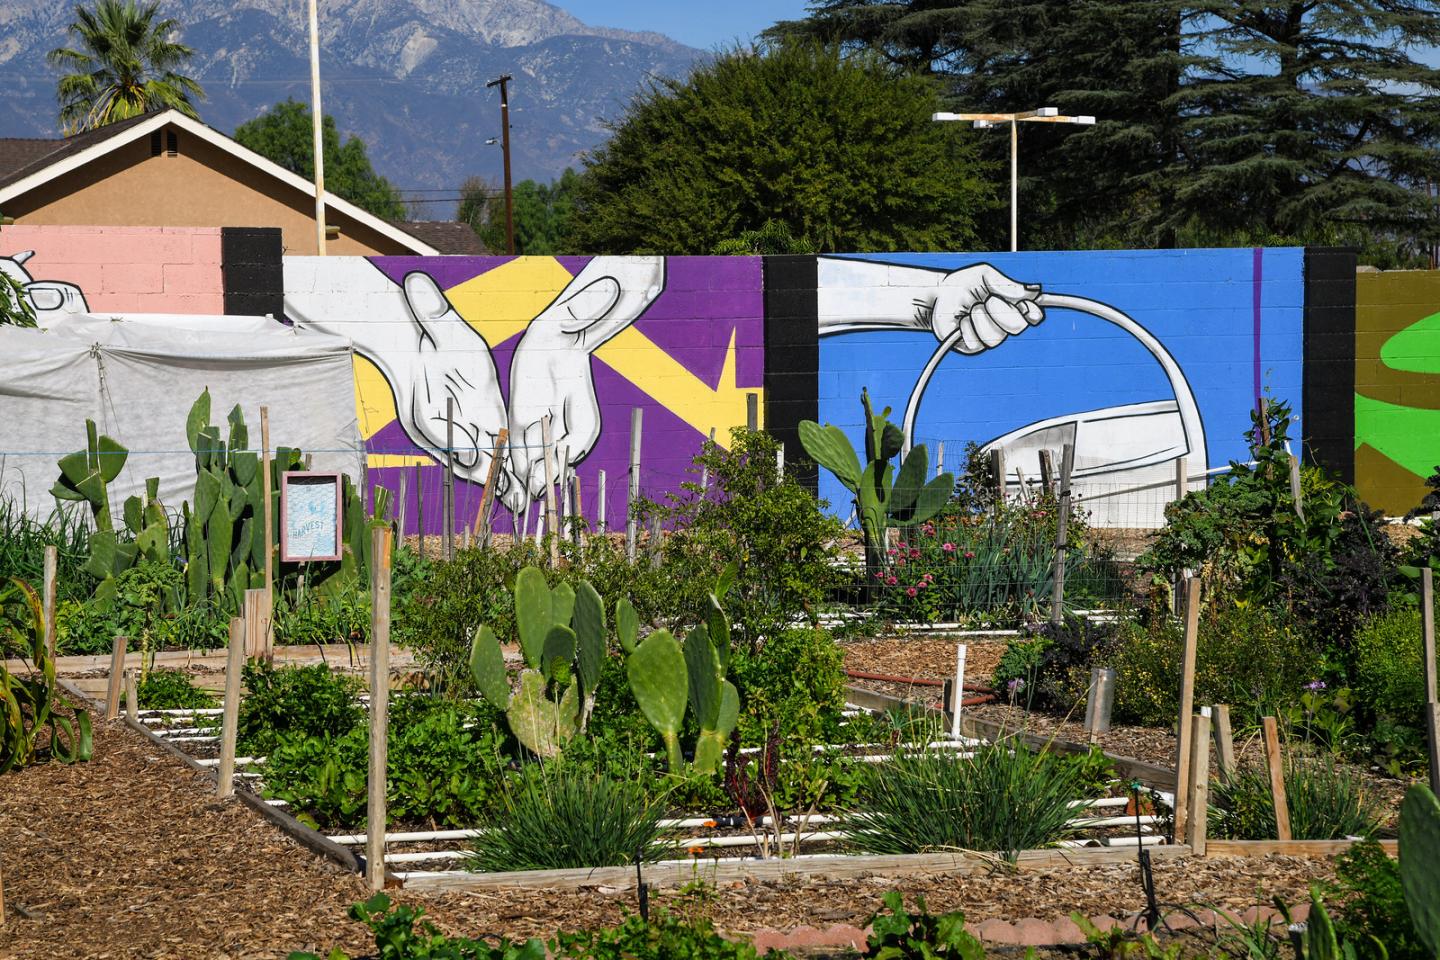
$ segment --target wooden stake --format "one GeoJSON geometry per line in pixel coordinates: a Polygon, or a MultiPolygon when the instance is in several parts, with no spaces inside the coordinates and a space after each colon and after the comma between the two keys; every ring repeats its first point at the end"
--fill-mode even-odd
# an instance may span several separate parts
{"type": "Polygon", "coordinates": [[[123,635],[116,635],[113,640],[112,647],[112,655],[107,690],[105,720],[114,720],[118,715],[125,656],[128,639],[123,635]]]}
{"type": "Polygon", "coordinates": [[[647,546],[652,568],[656,569],[660,568],[663,539],[661,528],[661,518],[657,512],[650,517],[648,545],[647,546]]]}
{"type": "Polygon", "coordinates": [[[245,660],[244,654],[245,626],[242,618],[231,618],[229,625],[229,643],[227,655],[217,787],[217,797],[226,798],[234,795],[233,780],[242,674],[245,660]]]}
{"type": "Polygon", "coordinates": [[[1292,453],[1289,457],[1289,473],[1290,487],[1295,513],[1302,523],[1305,519],[1301,487],[1301,478],[1298,458],[1292,453]]]}
{"type": "Polygon", "coordinates": [[[47,659],[54,661],[56,654],[56,600],[58,556],[57,546],[48,545],[44,547],[42,597],[44,624],[44,648],[47,659]]]}
{"type": "Polygon", "coordinates": [[[397,514],[398,519],[397,526],[397,534],[402,544],[407,533],[409,512],[408,503],[408,472],[402,469],[399,475],[399,502],[397,514]]]}
{"type": "Polygon", "coordinates": [[[418,463],[415,467],[416,505],[417,549],[417,555],[419,559],[423,560],[425,556],[425,530],[423,504],[423,468],[418,463]]]}
{"type": "Polygon", "coordinates": [[[559,565],[559,540],[561,533],[559,527],[556,491],[557,473],[553,458],[552,427],[550,415],[546,414],[541,421],[545,484],[545,528],[550,537],[550,561],[553,568],[559,565]]]}
{"type": "Polygon", "coordinates": [[[1229,706],[1225,704],[1212,706],[1213,729],[1219,773],[1223,782],[1229,783],[1233,777],[1236,766],[1233,737],[1230,718],[1229,706]]]}
{"type": "Polygon", "coordinates": [[[991,458],[992,480],[995,485],[995,501],[997,506],[1003,506],[1006,501],[1006,476],[1005,457],[1003,449],[995,448],[991,450],[991,458]]]}
{"type": "Polygon", "coordinates": [[[596,530],[601,537],[605,536],[607,531],[606,524],[607,491],[605,470],[601,469],[597,471],[597,517],[596,530]]]}
{"type": "Polygon", "coordinates": [[[571,479],[571,500],[573,516],[576,521],[573,525],[573,541],[576,546],[582,546],[584,541],[584,534],[582,494],[582,484],[578,475],[572,472],[571,479]]]}
{"type": "Polygon", "coordinates": [[[1186,835],[1191,744],[1193,729],[1192,716],[1194,712],[1194,686],[1200,601],[1200,584],[1198,578],[1189,578],[1186,582],[1184,639],[1182,665],[1176,770],[1174,834],[1177,839],[1186,835]]]}
{"type": "Polygon", "coordinates": [[[1193,728],[1191,740],[1192,752],[1190,765],[1191,779],[1188,802],[1189,814],[1188,842],[1195,856],[1204,856],[1208,824],[1208,803],[1210,772],[1210,717],[1197,714],[1192,720],[1193,728]]]}
{"type": "Polygon", "coordinates": [[[1262,717],[1263,737],[1272,795],[1278,840],[1287,841],[1292,839],[1283,764],[1278,736],[1278,728],[1276,720],[1273,716],[1262,717]]]}
{"type": "Polygon", "coordinates": [[[454,551],[455,513],[454,490],[454,470],[455,466],[454,447],[454,397],[446,397],[446,442],[445,473],[443,478],[442,509],[444,530],[443,537],[443,554],[446,560],[453,559],[454,551]]]}
{"type": "MultiPolygon", "coordinates": [[[[264,536],[264,587],[266,594],[266,622],[265,647],[267,660],[273,659],[274,572],[273,567],[274,543],[274,523],[272,497],[272,472],[268,406],[260,405],[262,456],[262,484],[264,536]]],[[[361,497],[365,495],[363,479],[361,497]]]]}
{"type": "Polygon", "coordinates": [[[125,671],[125,690],[127,709],[127,715],[138,722],[139,717],[138,713],[139,709],[138,685],[137,670],[133,668],[125,671]]]}
{"type": "MultiPolygon", "coordinates": [[[[708,492],[709,480],[709,469],[708,464],[703,464],[702,467],[700,484],[702,493],[702,496],[708,492]]],[[[707,453],[712,449],[715,442],[716,434],[716,427],[711,427],[709,433],[709,447],[702,442],[702,454],[707,453]]]]}
{"type": "Polygon", "coordinates": [[[383,890],[385,878],[386,787],[388,764],[388,716],[391,577],[391,542],[388,530],[378,529],[372,532],[372,561],[371,572],[372,620],[370,636],[370,728],[367,817],[366,876],[372,891],[383,890]]]}
{"type": "Polygon", "coordinates": [[[632,410],[630,443],[629,478],[626,531],[626,543],[627,557],[632,563],[637,559],[638,523],[635,511],[640,495],[641,440],[642,436],[643,408],[636,407],[632,410]]]}
{"type": "Polygon", "coordinates": [[[3,879],[3,865],[0,865],[0,930],[5,926],[4,894],[3,879]]]}
{"type": "Polygon", "coordinates": [[[245,625],[245,637],[244,646],[246,658],[262,658],[266,656],[265,639],[268,625],[266,611],[266,593],[262,588],[244,591],[243,614],[245,625]]]}
{"type": "Polygon", "coordinates": [[[945,441],[941,440],[937,442],[937,454],[935,466],[935,476],[938,477],[942,475],[944,471],[943,469],[945,454],[945,441]]]}
{"type": "Polygon", "coordinates": [[[1092,667],[1090,691],[1086,714],[1086,727],[1090,743],[1097,742],[1100,734],[1110,730],[1114,690],[1115,670],[1111,668],[1092,667]]]}
{"type": "MultiPolygon", "coordinates": [[[[1068,523],[1071,501],[1071,478],[1074,456],[1074,445],[1066,443],[1062,451],[1060,482],[1060,493],[1058,505],[1052,588],[1051,623],[1059,625],[1063,619],[1064,589],[1066,555],[1068,546],[1068,523]]],[[[1001,491],[1003,497],[1004,487],[1002,482],[1001,491]]],[[[998,462],[1003,465],[1003,458],[998,462]]]]}
{"type": "Polygon", "coordinates": [[[747,429],[751,432],[756,432],[759,428],[759,420],[758,395],[752,392],[746,394],[747,414],[747,429]]]}
{"type": "Polygon", "coordinates": [[[500,465],[504,457],[509,434],[508,428],[501,428],[497,436],[495,449],[488,469],[480,504],[477,513],[474,527],[477,532],[481,547],[488,546],[492,533],[492,513],[495,500],[494,492],[499,473],[500,465]]]}
{"type": "Polygon", "coordinates": [[[1047,495],[1054,495],[1054,476],[1053,453],[1047,449],[1041,449],[1038,453],[1040,475],[1043,489],[1047,495]]]}
{"type": "Polygon", "coordinates": [[[1188,462],[1186,456],[1181,456],[1175,459],[1175,500],[1182,500],[1189,493],[1188,462]]]}
{"type": "Polygon", "coordinates": [[[1257,398],[1257,408],[1259,415],[1260,432],[1262,445],[1269,446],[1271,439],[1271,435],[1268,420],[1268,400],[1264,396],[1257,398]]]}
{"type": "Polygon", "coordinates": [[[1421,569],[1422,647],[1424,660],[1423,671],[1426,694],[1426,706],[1425,715],[1429,753],[1429,777],[1432,791],[1440,793],[1440,720],[1440,709],[1437,705],[1437,658],[1434,606],[1433,570],[1427,565],[1421,569]]]}

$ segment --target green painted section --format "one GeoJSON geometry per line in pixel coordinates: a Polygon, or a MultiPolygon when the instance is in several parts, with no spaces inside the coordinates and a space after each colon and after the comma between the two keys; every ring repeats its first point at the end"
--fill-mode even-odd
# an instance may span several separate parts
{"type": "Polygon", "coordinates": [[[1381,348],[1381,361],[1391,370],[1429,374],[1440,374],[1440,312],[1428,316],[1390,337],[1381,348]]]}
{"type": "Polygon", "coordinates": [[[1368,444],[1397,464],[1421,478],[1428,476],[1440,460],[1440,411],[1406,407],[1368,398],[1357,394],[1355,398],[1355,448],[1368,444]]]}

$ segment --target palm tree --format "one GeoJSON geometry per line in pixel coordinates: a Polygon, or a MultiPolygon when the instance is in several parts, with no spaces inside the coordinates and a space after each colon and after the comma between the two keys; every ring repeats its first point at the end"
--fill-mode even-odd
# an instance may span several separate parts
{"type": "Polygon", "coordinates": [[[205,99],[204,91],[195,80],[176,72],[193,56],[193,49],[170,39],[179,27],[176,19],[157,19],[158,1],[139,5],[133,0],[97,0],[93,9],[78,5],[68,31],[76,40],[76,48],[56,48],[46,56],[51,65],[67,71],[57,83],[61,127],[67,135],[155,111],[173,107],[194,118],[193,100],[205,99]]]}

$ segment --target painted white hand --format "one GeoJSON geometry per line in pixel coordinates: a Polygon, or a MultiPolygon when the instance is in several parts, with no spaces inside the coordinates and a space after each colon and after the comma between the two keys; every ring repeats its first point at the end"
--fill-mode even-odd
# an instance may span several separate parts
{"type": "Polygon", "coordinates": [[[665,286],[665,263],[663,257],[596,257],[569,283],[554,301],[532,321],[516,347],[511,363],[509,419],[511,434],[508,465],[513,477],[505,503],[513,510],[523,509],[529,498],[538,497],[544,491],[545,477],[541,421],[550,416],[553,447],[567,462],[555,465],[560,470],[585,459],[600,435],[600,414],[591,365],[591,353],[641,316],[665,286]]]}
{"type": "Polygon", "coordinates": [[[943,341],[959,328],[962,337],[955,349],[964,354],[977,354],[997,346],[1007,338],[1041,322],[1044,318],[1043,310],[1036,301],[1042,291],[1039,285],[1023,284],[1010,278],[989,264],[978,264],[948,273],[936,289],[930,312],[930,325],[937,338],[943,341]]]}
{"type": "Polygon", "coordinates": [[[360,354],[378,366],[394,393],[398,419],[410,439],[443,462],[446,443],[446,399],[454,399],[456,475],[478,483],[486,479],[497,434],[507,421],[495,365],[488,344],[455,310],[432,277],[419,271],[409,273],[399,288],[364,259],[333,259],[325,264],[326,290],[302,282],[286,297],[286,313],[297,325],[348,338],[360,354]]]}

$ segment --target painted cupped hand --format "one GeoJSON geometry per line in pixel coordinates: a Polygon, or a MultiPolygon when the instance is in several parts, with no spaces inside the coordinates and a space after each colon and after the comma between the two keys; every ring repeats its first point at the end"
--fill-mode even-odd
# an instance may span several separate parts
{"type": "Polygon", "coordinates": [[[1036,301],[1042,290],[1038,284],[1025,284],[1012,279],[988,264],[977,264],[946,274],[938,285],[930,315],[931,327],[937,338],[943,341],[959,329],[961,338],[955,349],[962,354],[973,355],[998,346],[1006,339],[1040,323],[1044,318],[1043,310],[1036,301]]]}

